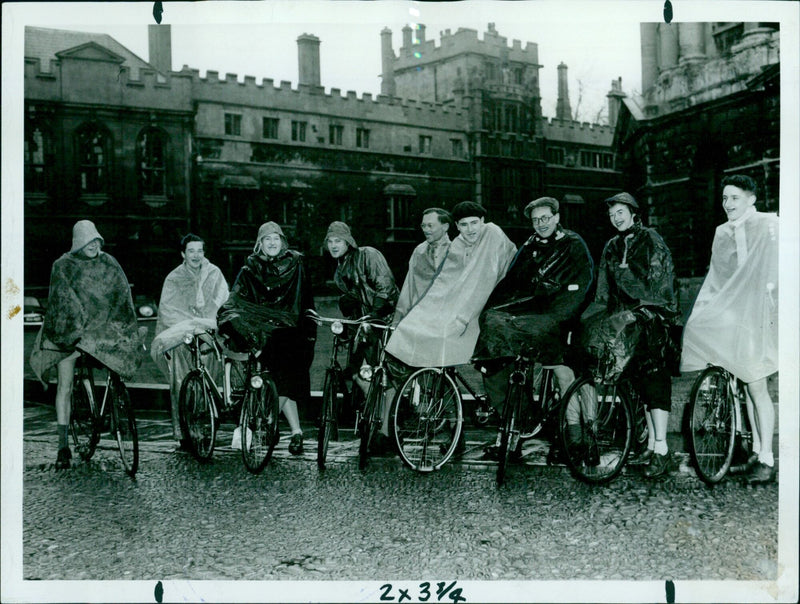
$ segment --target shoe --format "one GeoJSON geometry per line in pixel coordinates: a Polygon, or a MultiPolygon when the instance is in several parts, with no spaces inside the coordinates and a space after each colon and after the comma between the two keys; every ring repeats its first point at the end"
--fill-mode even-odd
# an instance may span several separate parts
{"type": "Polygon", "coordinates": [[[743,463],[731,466],[729,470],[729,474],[736,475],[747,474],[751,472],[758,462],[758,456],[756,453],[752,453],[748,459],[743,463]]]}
{"type": "Polygon", "coordinates": [[[649,463],[654,453],[653,449],[646,449],[631,461],[631,463],[644,465],[649,463]]]}
{"type": "Polygon", "coordinates": [[[295,455],[299,455],[303,454],[303,433],[297,433],[292,435],[288,448],[290,454],[295,455]]]}
{"type": "Polygon", "coordinates": [[[72,456],[69,447],[63,447],[58,450],[57,459],[55,463],[55,469],[60,470],[69,469],[71,465],[70,461],[72,456]]]}
{"type": "Polygon", "coordinates": [[[395,451],[393,442],[390,438],[379,432],[374,437],[369,446],[369,454],[373,456],[388,456],[393,455],[395,451]]]}
{"type": "Polygon", "coordinates": [[[491,445],[493,446],[488,446],[484,448],[484,452],[482,458],[486,460],[498,461],[500,456],[499,454],[500,448],[498,445],[491,445]]]}
{"type": "Polygon", "coordinates": [[[749,473],[745,477],[745,481],[749,484],[766,484],[774,481],[776,477],[776,470],[774,466],[769,466],[762,462],[757,462],[749,473]]]}
{"type": "Polygon", "coordinates": [[[548,466],[556,465],[560,465],[566,462],[563,455],[562,450],[555,440],[551,444],[547,455],[546,462],[548,466]]]}
{"type": "Polygon", "coordinates": [[[646,478],[656,478],[665,476],[674,469],[673,458],[672,454],[668,452],[667,454],[661,454],[655,453],[651,456],[650,461],[643,473],[646,478]]]}

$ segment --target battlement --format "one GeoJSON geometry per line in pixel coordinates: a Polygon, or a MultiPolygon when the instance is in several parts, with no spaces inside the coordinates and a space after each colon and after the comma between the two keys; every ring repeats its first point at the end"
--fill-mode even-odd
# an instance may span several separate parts
{"type": "Polygon", "coordinates": [[[459,54],[468,53],[473,53],[510,61],[538,65],[538,44],[527,41],[524,49],[520,40],[513,40],[509,47],[507,38],[498,34],[494,28],[494,24],[490,23],[488,29],[484,34],[483,40],[479,39],[477,30],[469,28],[460,28],[453,34],[449,28],[440,33],[440,44],[437,46],[434,40],[420,40],[401,46],[399,54],[395,61],[395,69],[400,70],[411,66],[437,62],[459,54]]]}
{"type": "Polygon", "coordinates": [[[561,141],[608,146],[613,142],[614,130],[612,126],[593,123],[542,117],[542,129],[544,137],[550,141],[561,141]]]}
{"type": "Polygon", "coordinates": [[[263,78],[259,84],[254,76],[245,76],[241,82],[237,75],[228,73],[222,80],[218,71],[210,70],[201,78],[199,70],[184,66],[180,73],[191,80],[192,95],[197,101],[288,110],[317,111],[321,114],[331,114],[346,117],[364,115],[365,105],[371,105],[365,109],[378,120],[382,118],[381,112],[394,113],[400,108],[410,113],[425,113],[437,118],[461,117],[466,108],[452,103],[436,103],[404,99],[395,96],[381,95],[374,97],[372,93],[359,94],[352,90],[343,91],[335,86],[326,91],[322,86],[298,85],[294,88],[291,82],[282,80],[277,87],[273,79],[263,78]]]}

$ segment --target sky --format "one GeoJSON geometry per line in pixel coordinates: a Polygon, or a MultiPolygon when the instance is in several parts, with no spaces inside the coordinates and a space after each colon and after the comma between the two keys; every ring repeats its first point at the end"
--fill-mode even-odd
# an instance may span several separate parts
{"type": "MultiPolygon", "coordinates": [[[[329,91],[331,87],[376,95],[380,92],[381,52],[380,32],[385,26],[392,30],[394,52],[400,52],[403,25],[421,23],[426,25],[426,38],[440,44],[440,32],[449,29],[454,32],[460,27],[475,29],[482,40],[491,21],[510,46],[514,39],[538,44],[543,115],[554,117],[557,98],[557,65],[563,61],[568,67],[570,103],[579,120],[592,122],[606,118],[607,98],[612,80],[621,77],[624,92],[639,91],[641,81],[639,23],[633,20],[601,22],[609,16],[595,9],[599,4],[570,3],[483,1],[447,2],[357,2],[296,0],[292,3],[282,2],[225,3],[221,2],[189,3],[163,2],[162,22],[171,24],[173,71],[187,65],[205,75],[207,70],[237,74],[240,80],[250,74],[260,83],[262,78],[290,81],[296,88],[298,75],[296,39],[305,32],[320,37],[321,84],[329,91]]],[[[153,23],[152,3],[144,2],[132,6],[103,4],[85,5],[54,4],[55,9],[37,11],[26,24],[110,34],[143,59],[148,60],[147,24],[153,23]]],[[[653,12],[653,20],[660,18],[660,9],[653,12]]]]}

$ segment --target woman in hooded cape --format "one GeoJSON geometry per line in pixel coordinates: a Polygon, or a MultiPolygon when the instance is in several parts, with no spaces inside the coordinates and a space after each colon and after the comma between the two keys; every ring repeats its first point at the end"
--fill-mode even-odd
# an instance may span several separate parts
{"type": "Polygon", "coordinates": [[[297,410],[297,403],[308,400],[310,393],[309,369],[313,358],[316,335],[316,324],[305,315],[306,311],[315,308],[310,280],[303,256],[300,252],[289,249],[287,240],[280,226],[272,221],[260,226],[253,254],[248,257],[233,286],[228,299],[219,310],[218,317],[219,330],[222,335],[229,337],[233,348],[243,351],[262,350],[261,361],[269,368],[278,390],[282,409],[293,432],[289,449],[294,454],[302,454],[302,435],[297,410]]]}

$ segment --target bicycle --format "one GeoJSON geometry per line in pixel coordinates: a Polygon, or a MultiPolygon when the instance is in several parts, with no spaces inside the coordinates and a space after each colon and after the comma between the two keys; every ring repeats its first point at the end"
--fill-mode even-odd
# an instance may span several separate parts
{"type": "Polygon", "coordinates": [[[210,460],[214,450],[220,412],[228,412],[240,406],[240,424],[242,436],[242,460],[247,470],[255,474],[260,473],[270,460],[278,438],[279,399],[276,387],[267,370],[262,368],[259,361],[260,350],[240,353],[227,349],[216,339],[213,330],[195,330],[184,335],[183,343],[190,348],[195,367],[185,376],[181,385],[179,401],[179,415],[181,428],[189,441],[190,451],[195,458],[202,462],[210,460]],[[223,363],[224,375],[222,390],[218,387],[203,361],[203,344],[210,346],[217,359],[223,363]]]}
{"type": "Polygon", "coordinates": [[[710,364],[698,377],[693,384],[686,412],[688,417],[688,439],[690,458],[699,478],[708,485],[718,484],[729,473],[743,472],[745,465],[737,466],[732,465],[738,442],[747,456],[752,452],[753,433],[748,426],[749,416],[741,410],[747,403],[744,383],[724,368],[710,364]]]}
{"type": "Polygon", "coordinates": [[[555,381],[554,366],[538,365],[525,355],[518,355],[514,361],[514,367],[508,379],[508,387],[502,409],[499,429],[500,438],[496,476],[497,485],[501,486],[504,482],[509,461],[523,441],[528,440],[539,434],[556,410],[560,408],[559,403],[561,399],[555,381]],[[537,368],[541,372],[537,376],[537,368]]]}
{"type": "Polygon", "coordinates": [[[419,368],[407,377],[394,399],[391,412],[391,433],[400,456],[406,466],[413,470],[424,473],[440,469],[454,454],[459,444],[463,428],[462,397],[455,380],[458,375],[454,367],[419,368]]]}
{"type": "Polygon", "coordinates": [[[632,452],[642,447],[647,441],[647,428],[642,404],[628,377],[624,372],[621,378],[608,381],[587,376],[580,377],[565,391],[559,415],[558,432],[566,463],[574,477],[589,484],[604,484],[610,482],[620,474],[632,452]]]}
{"type": "Polygon", "coordinates": [[[359,339],[359,332],[363,337],[369,330],[376,329],[380,331],[378,359],[377,364],[373,366],[365,361],[359,370],[359,377],[370,384],[364,402],[363,409],[357,412],[357,429],[360,441],[358,463],[361,470],[365,470],[369,454],[369,449],[381,424],[380,414],[382,401],[389,386],[389,378],[384,367],[385,355],[385,347],[394,328],[379,320],[367,320],[363,318],[355,339],[359,339]]]}
{"type": "MultiPolygon", "coordinates": [[[[362,325],[363,319],[353,320],[337,318],[322,317],[315,310],[307,310],[306,315],[319,325],[328,324],[333,335],[333,340],[329,366],[326,370],[322,394],[322,405],[320,413],[317,448],[317,462],[319,469],[324,470],[330,440],[338,440],[339,403],[350,391],[347,386],[343,369],[338,359],[340,352],[344,349],[348,349],[352,340],[345,332],[345,325],[356,326],[362,325]]],[[[356,387],[352,389],[351,396],[355,396],[360,389],[356,387]]]]}
{"type": "Polygon", "coordinates": [[[87,353],[81,351],[76,360],[71,399],[70,431],[76,451],[84,461],[90,460],[95,451],[107,419],[108,409],[110,408],[109,432],[116,441],[125,472],[134,479],[138,468],[139,458],[138,435],[134,412],[126,386],[118,374],[87,353]],[[107,371],[106,385],[101,402],[97,403],[93,371],[96,367],[107,371]]]}

